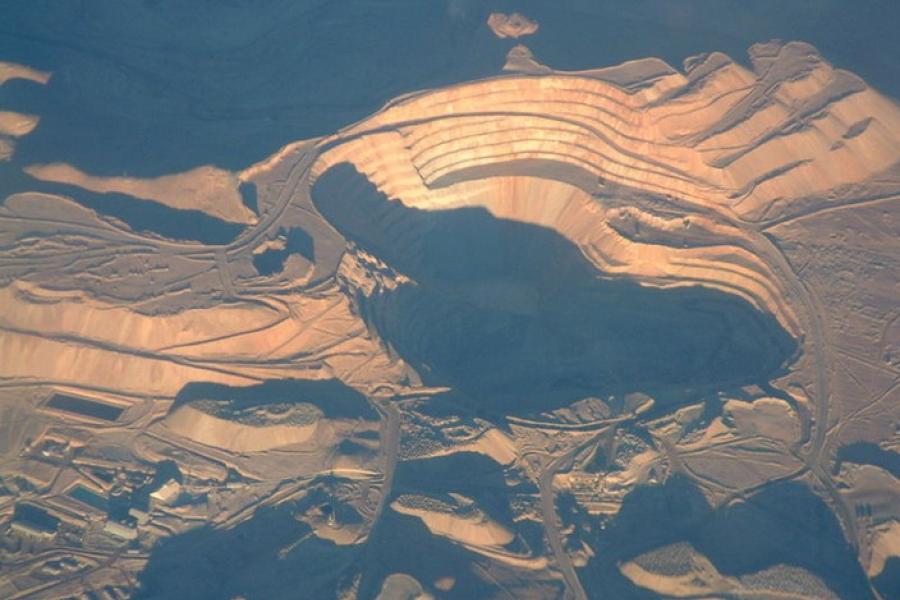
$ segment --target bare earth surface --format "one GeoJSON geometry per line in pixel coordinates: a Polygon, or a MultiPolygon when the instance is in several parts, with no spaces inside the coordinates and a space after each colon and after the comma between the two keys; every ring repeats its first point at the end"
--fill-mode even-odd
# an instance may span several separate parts
{"type": "MultiPolygon", "coordinates": [[[[97,172],[64,162],[22,163],[16,147],[45,127],[38,112],[0,111],[0,156],[15,187],[0,205],[0,598],[209,599],[348,598],[728,598],[743,599],[900,599],[900,105],[802,41],[753,44],[746,65],[717,52],[687,58],[678,68],[652,57],[581,71],[557,71],[518,43],[492,76],[406,94],[331,134],[293,142],[241,170],[207,165],[150,176],[97,172]]],[[[484,26],[501,38],[540,35],[536,20],[496,12],[484,26]]],[[[54,74],[0,62],[0,85],[47,85],[54,74]]]]}

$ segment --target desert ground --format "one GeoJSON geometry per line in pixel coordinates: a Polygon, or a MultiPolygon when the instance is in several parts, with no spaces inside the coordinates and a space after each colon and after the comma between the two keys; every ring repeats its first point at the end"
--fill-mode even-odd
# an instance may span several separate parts
{"type": "MultiPolygon", "coordinates": [[[[715,51],[684,57],[681,65],[646,56],[574,71],[546,64],[532,45],[548,27],[528,15],[492,11],[478,26],[505,54],[493,73],[399,93],[371,113],[318,135],[291,140],[239,168],[215,161],[164,172],[91,171],[89,163],[36,153],[53,122],[36,108],[0,106],[0,161],[6,192],[0,203],[0,597],[13,599],[566,598],[892,599],[900,591],[900,103],[804,41],[764,41],[748,47],[746,59],[715,51]]],[[[0,84],[48,94],[57,75],[33,65],[0,62],[0,84]]]]}

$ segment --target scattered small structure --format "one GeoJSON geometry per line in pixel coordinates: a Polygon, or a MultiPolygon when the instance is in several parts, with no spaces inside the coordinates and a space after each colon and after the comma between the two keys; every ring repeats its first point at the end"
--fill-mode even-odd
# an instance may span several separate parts
{"type": "Polygon", "coordinates": [[[112,536],[123,540],[130,541],[136,539],[138,535],[137,529],[109,519],[104,526],[104,532],[112,536]]]}
{"type": "Polygon", "coordinates": [[[152,503],[160,505],[170,505],[176,501],[181,494],[182,490],[181,484],[173,478],[162,484],[162,486],[150,494],[150,499],[152,503]]]}

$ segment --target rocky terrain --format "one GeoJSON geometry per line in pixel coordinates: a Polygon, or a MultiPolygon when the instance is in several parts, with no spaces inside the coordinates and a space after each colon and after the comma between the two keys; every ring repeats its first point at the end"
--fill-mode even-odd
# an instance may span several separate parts
{"type": "MultiPolygon", "coordinates": [[[[717,52],[687,58],[678,68],[653,57],[579,72],[554,71],[523,45],[511,48],[505,69],[492,77],[401,95],[370,116],[328,135],[291,143],[261,162],[236,171],[210,166],[154,177],[93,174],[64,163],[26,165],[19,174],[28,184],[0,206],[0,598],[36,598],[861,598],[900,598],[900,105],[801,42],[767,42],[749,48],[749,67],[717,52]]],[[[0,159],[10,159],[38,119],[0,112],[0,159]]],[[[498,15],[489,25],[501,38],[534,34],[539,25],[519,15],[498,15]]],[[[2,62],[0,84],[23,78],[42,86],[54,75],[2,62]]]]}

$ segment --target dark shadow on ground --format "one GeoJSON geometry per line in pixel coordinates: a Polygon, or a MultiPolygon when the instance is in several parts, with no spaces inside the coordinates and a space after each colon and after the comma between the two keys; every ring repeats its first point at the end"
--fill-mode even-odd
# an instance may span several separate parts
{"type": "Polygon", "coordinates": [[[475,500],[481,509],[494,520],[515,531],[514,517],[509,504],[510,496],[517,493],[537,494],[535,486],[526,480],[518,485],[508,485],[503,465],[482,454],[471,452],[458,452],[443,456],[403,461],[396,465],[394,484],[394,494],[415,493],[435,494],[458,493],[475,500]]]}
{"type": "Polygon", "coordinates": [[[871,442],[856,442],[839,448],[835,467],[836,471],[840,469],[840,464],[844,461],[857,464],[867,464],[879,467],[889,472],[895,477],[900,477],[900,454],[894,451],[886,450],[871,442]]]}
{"type": "Polygon", "coordinates": [[[392,573],[406,573],[417,579],[428,592],[441,599],[454,600],[467,600],[481,598],[522,597],[561,598],[562,589],[558,582],[537,580],[531,571],[520,571],[483,557],[445,538],[431,534],[420,519],[387,510],[377,536],[367,551],[371,559],[367,565],[360,599],[367,600],[375,597],[385,578],[392,573]],[[449,576],[455,579],[451,590],[442,593],[433,587],[436,580],[449,576]]]}
{"type": "Polygon", "coordinates": [[[749,45],[774,38],[809,40],[839,67],[851,69],[890,95],[900,96],[895,57],[900,54],[900,41],[893,28],[900,18],[900,4],[890,0],[872,0],[866,3],[705,0],[673,3],[665,0],[601,3],[591,0],[550,3],[543,0],[500,0],[490,3],[471,0],[370,2],[365,0],[202,4],[163,0],[81,4],[32,0],[6,3],[0,30],[0,58],[52,71],[55,76],[46,87],[11,83],[0,88],[0,108],[40,115],[42,122],[35,132],[21,141],[19,152],[24,163],[64,161],[99,175],[157,175],[211,163],[231,170],[255,163],[289,142],[327,134],[378,109],[385,101],[402,93],[497,74],[509,48],[522,41],[532,48],[538,59],[559,70],[603,67],[643,57],[659,57],[677,68],[687,56],[719,50],[745,62],[749,45]],[[495,38],[484,23],[491,10],[519,11],[539,21],[539,33],[520,40],[495,38]]]}
{"type": "Polygon", "coordinates": [[[361,313],[387,343],[415,368],[427,385],[445,385],[466,393],[489,408],[508,414],[553,409],[585,396],[669,388],[714,389],[767,381],[781,371],[797,346],[772,316],[760,313],[735,296],[697,287],[660,290],[623,280],[602,280],[574,244],[550,229],[495,217],[481,208],[434,211],[417,210],[388,199],[348,163],[332,167],[319,178],[311,191],[316,208],[347,238],[416,282],[370,296],[358,295],[361,313]]]}
{"type": "Polygon", "coordinates": [[[0,60],[22,63],[54,72],[47,86],[28,84],[0,88],[0,108],[40,115],[41,125],[19,144],[17,159],[23,163],[68,162],[91,174],[153,176],[211,163],[227,169],[243,169],[291,142],[326,135],[377,110],[387,99],[418,89],[439,86],[498,73],[514,40],[498,40],[484,24],[490,7],[470,0],[377,2],[362,0],[332,1],[184,3],[173,0],[133,0],[85,5],[37,0],[6,5],[0,29],[0,60]]]}
{"type": "Polygon", "coordinates": [[[873,584],[881,595],[884,600],[900,600],[900,558],[893,556],[887,560],[881,573],[873,579],[873,584]]]}
{"type": "Polygon", "coordinates": [[[291,379],[289,380],[271,380],[261,384],[245,387],[235,387],[222,384],[204,382],[187,384],[177,395],[171,410],[193,401],[210,400],[231,404],[235,410],[260,405],[274,403],[304,403],[313,404],[321,410],[326,418],[378,420],[380,416],[363,395],[338,380],[309,380],[291,379]]]}
{"type": "Polygon", "coordinates": [[[141,589],[136,598],[143,600],[218,600],[242,597],[248,600],[317,600],[337,597],[338,588],[346,586],[352,573],[349,569],[359,552],[359,546],[339,546],[311,535],[309,526],[295,519],[293,514],[303,509],[297,502],[261,509],[253,517],[231,529],[217,529],[205,526],[160,541],[152,550],[148,564],[139,577],[141,589]],[[288,551],[281,551],[305,537],[303,541],[288,551]]]}
{"type": "Polygon", "coordinates": [[[191,241],[215,245],[226,245],[236,239],[245,229],[244,225],[228,222],[211,216],[201,211],[176,209],[154,202],[119,193],[96,193],[76,186],[40,181],[27,176],[19,176],[8,167],[0,169],[0,176],[3,180],[2,188],[9,194],[24,192],[37,192],[57,195],[70,198],[79,204],[93,210],[102,216],[111,217],[123,223],[128,229],[140,233],[151,233],[170,240],[191,241]]]}
{"type": "Polygon", "coordinates": [[[242,202],[248,209],[252,210],[255,214],[259,215],[258,198],[258,193],[257,186],[251,182],[242,182],[239,186],[239,191],[241,195],[242,202]]]}
{"type": "Polygon", "coordinates": [[[688,542],[709,559],[721,573],[730,576],[747,575],[782,563],[802,568],[818,576],[841,598],[871,599],[867,581],[855,553],[845,540],[840,525],[827,505],[806,487],[795,483],[778,483],[767,486],[745,502],[712,510],[696,485],[683,478],[674,476],[663,486],[638,487],[627,496],[618,515],[602,530],[585,514],[569,518],[579,519],[579,531],[592,531],[585,535],[594,552],[594,558],[578,572],[590,597],[614,597],[624,599],[656,598],[655,594],[634,585],[619,572],[618,565],[656,548],[679,542],[688,542]]]}
{"type": "Polygon", "coordinates": [[[292,254],[298,254],[315,263],[314,240],[305,230],[293,227],[287,234],[284,248],[267,250],[253,257],[253,263],[254,267],[260,275],[265,276],[274,274],[283,270],[285,261],[292,254]]]}
{"type": "Polygon", "coordinates": [[[402,461],[397,465],[395,473],[395,485],[401,488],[409,488],[427,491],[448,492],[457,492],[468,495],[472,495],[487,491],[537,493],[536,488],[531,483],[520,489],[513,489],[507,484],[504,467],[486,455],[474,452],[457,452],[449,455],[402,461]]]}

